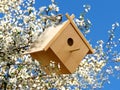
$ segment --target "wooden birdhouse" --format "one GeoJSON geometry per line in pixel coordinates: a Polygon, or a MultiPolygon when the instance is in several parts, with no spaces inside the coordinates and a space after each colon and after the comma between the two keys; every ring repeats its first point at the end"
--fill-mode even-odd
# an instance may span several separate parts
{"type": "MultiPolygon", "coordinates": [[[[49,65],[50,61],[56,61],[54,62],[60,65],[60,70],[56,73],[61,74],[70,74],[74,72],[79,65],[81,60],[88,54],[92,54],[93,53],[93,49],[92,48],[87,41],[83,35],[75,24],[73,20],[74,16],[75,15],[69,16],[67,13],[66,16],[68,19],[68,20],[57,26],[52,26],[45,30],[31,46],[30,49],[24,54],[30,54],[32,57],[33,58],[39,61],[43,67],[47,67],[45,66],[49,65]]],[[[47,74],[50,74],[50,70],[46,68],[44,68],[47,74]]]]}

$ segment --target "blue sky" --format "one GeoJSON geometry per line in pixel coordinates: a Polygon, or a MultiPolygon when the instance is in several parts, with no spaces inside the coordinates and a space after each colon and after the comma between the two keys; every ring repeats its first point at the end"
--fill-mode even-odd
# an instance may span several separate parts
{"type": "MultiPolygon", "coordinates": [[[[85,4],[89,4],[91,5],[91,9],[89,13],[87,14],[87,18],[89,18],[90,19],[92,23],[91,32],[89,36],[89,40],[90,39],[92,40],[92,44],[95,45],[97,40],[101,40],[101,39],[105,41],[108,39],[108,35],[107,31],[111,29],[111,25],[116,22],[120,22],[120,0],[56,0],[58,4],[58,5],[60,8],[60,13],[64,15],[65,15],[66,11],[67,12],[71,15],[71,14],[75,14],[76,17],[79,17],[80,14],[83,10],[83,5],[85,4]]],[[[120,90],[120,79],[117,79],[113,77],[110,77],[111,84],[106,84],[105,83],[104,88],[100,89],[101,90],[120,90]]],[[[44,5],[42,6],[48,5],[50,0],[40,0],[38,4],[37,2],[37,5],[44,5]]],[[[117,37],[120,37],[120,28],[118,28],[119,32],[118,31],[117,37]]],[[[119,50],[120,52],[120,49],[119,50]]]]}
{"type": "MultiPolygon", "coordinates": [[[[58,3],[60,8],[60,12],[64,14],[67,12],[70,14],[74,13],[76,17],[78,17],[80,13],[81,13],[83,9],[83,5],[85,4],[89,4],[91,5],[91,9],[89,13],[87,14],[87,18],[89,18],[90,19],[92,23],[91,32],[89,38],[92,39],[92,44],[95,44],[97,40],[106,40],[108,39],[107,35],[109,34],[107,32],[110,28],[111,30],[111,25],[116,22],[120,22],[120,0],[59,0],[57,1],[58,3]]],[[[103,89],[101,90],[120,90],[120,78],[119,80],[113,77],[110,77],[111,84],[105,84],[103,89]]],[[[118,37],[120,37],[120,31],[119,32],[118,37]]],[[[119,27],[117,30],[120,30],[120,29],[119,27]]],[[[119,50],[120,52],[120,49],[119,50]]]]}

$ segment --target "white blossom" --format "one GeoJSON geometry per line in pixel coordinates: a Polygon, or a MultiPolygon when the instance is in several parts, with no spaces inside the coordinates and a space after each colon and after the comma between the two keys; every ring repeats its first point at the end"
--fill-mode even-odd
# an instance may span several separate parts
{"type": "Polygon", "coordinates": [[[59,12],[57,11],[59,11],[59,6],[58,8],[57,6],[55,11],[59,12]]]}
{"type": "Polygon", "coordinates": [[[17,82],[17,78],[15,77],[16,78],[11,78],[9,79],[10,83],[16,83],[17,82]]]}
{"type": "Polygon", "coordinates": [[[114,68],[118,71],[120,71],[120,66],[115,66],[114,68]]]}
{"type": "Polygon", "coordinates": [[[27,22],[31,19],[30,18],[29,16],[25,16],[24,19],[24,23],[29,23],[27,22]]]}
{"type": "Polygon", "coordinates": [[[39,8],[40,12],[41,13],[45,11],[46,7],[47,6],[43,6],[39,8]]]}
{"type": "Polygon", "coordinates": [[[114,72],[110,69],[108,69],[105,71],[109,74],[112,74],[114,72]]]}

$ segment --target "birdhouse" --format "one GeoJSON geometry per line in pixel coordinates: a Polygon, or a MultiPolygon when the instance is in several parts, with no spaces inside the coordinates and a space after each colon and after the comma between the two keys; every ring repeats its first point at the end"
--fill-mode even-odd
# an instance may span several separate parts
{"type": "MultiPolygon", "coordinates": [[[[49,65],[50,61],[54,61],[56,63],[60,65],[60,70],[56,73],[61,74],[70,74],[76,71],[76,69],[79,65],[81,60],[88,54],[92,54],[93,53],[93,49],[92,48],[89,44],[86,39],[75,24],[73,20],[74,16],[75,15],[69,16],[67,13],[66,16],[68,19],[68,20],[59,25],[55,26],[52,26],[46,29],[38,38],[31,46],[29,50],[24,53],[26,54],[30,54],[32,57],[33,58],[37,60],[41,63],[42,67],[47,67],[45,66],[49,65]]],[[[46,68],[44,68],[44,71],[48,74],[50,74],[50,70],[46,68]]]]}

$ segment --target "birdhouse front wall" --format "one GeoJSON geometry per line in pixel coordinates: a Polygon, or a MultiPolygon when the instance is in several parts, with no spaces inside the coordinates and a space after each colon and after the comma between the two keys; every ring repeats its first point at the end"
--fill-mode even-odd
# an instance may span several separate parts
{"type": "Polygon", "coordinates": [[[63,31],[60,35],[58,38],[57,36],[57,38],[50,47],[52,50],[61,61],[59,62],[62,62],[66,68],[71,72],[69,73],[73,73],[76,69],[78,66],[80,62],[85,56],[88,52],[89,50],[85,43],[83,42],[82,37],[81,39],[79,35],[76,31],[72,25],[73,24],[69,24],[63,31]]]}

